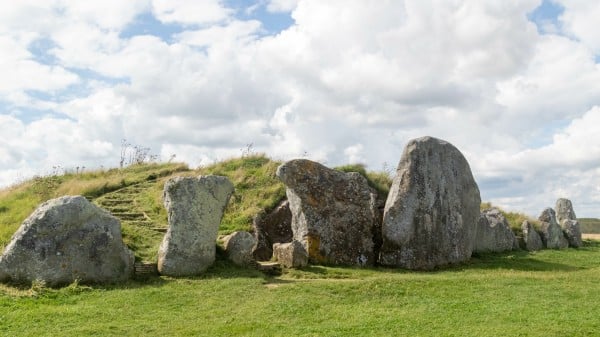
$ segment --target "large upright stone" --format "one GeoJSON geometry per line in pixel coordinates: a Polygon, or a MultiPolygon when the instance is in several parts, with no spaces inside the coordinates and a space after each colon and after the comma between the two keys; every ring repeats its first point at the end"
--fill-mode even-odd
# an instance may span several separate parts
{"type": "Polygon", "coordinates": [[[284,200],[275,209],[268,213],[259,213],[253,220],[254,233],[257,243],[253,252],[254,258],[260,261],[265,261],[270,260],[273,255],[273,244],[278,243],[284,243],[291,242],[293,238],[293,232],[291,227],[292,217],[288,201],[284,200]]]}
{"type": "Polygon", "coordinates": [[[540,236],[533,226],[529,221],[525,220],[521,225],[523,236],[524,248],[528,251],[537,251],[543,249],[544,247],[543,243],[540,236]]]}
{"type": "Polygon", "coordinates": [[[563,220],[577,220],[577,218],[573,208],[572,203],[569,199],[563,198],[559,198],[556,202],[555,207],[556,219],[559,224],[561,224],[563,220]]]}
{"type": "Polygon", "coordinates": [[[380,255],[380,263],[384,265],[397,266],[410,269],[431,269],[437,266],[465,261],[471,256],[480,210],[480,193],[467,161],[457,148],[445,141],[430,137],[424,137],[410,141],[404,150],[385,207],[382,228],[383,243],[380,255]]]}
{"type": "Polygon", "coordinates": [[[104,210],[92,204],[83,196],[67,196],[50,200],[42,204],[24,221],[11,240],[0,259],[0,281],[10,280],[20,282],[30,282],[36,280],[41,280],[52,286],[71,283],[76,280],[83,282],[108,283],[124,281],[133,276],[134,254],[123,244],[119,220],[104,210]]]}
{"type": "Polygon", "coordinates": [[[495,208],[490,208],[482,211],[478,222],[477,231],[473,246],[473,252],[483,253],[486,252],[501,252],[513,250],[516,246],[518,248],[517,240],[506,219],[499,209],[495,208]]]}
{"type": "Polygon", "coordinates": [[[553,249],[560,249],[568,247],[568,243],[567,239],[563,236],[562,228],[557,224],[555,212],[552,208],[546,208],[538,218],[541,222],[541,238],[543,243],[546,248],[553,249]]]}
{"type": "Polygon", "coordinates": [[[571,201],[567,199],[561,198],[556,201],[555,209],[557,221],[561,227],[566,238],[568,240],[569,246],[574,247],[582,247],[582,235],[579,222],[577,220],[571,201]]]}
{"type": "Polygon", "coordinates": [[[376,192],[368,186],[367,180],[358,173],[346,173],[328,168],[318,163],[302,159],[290,161],[280,166],[277,171],[277,175],[287,187],[286,191],[292,214],[292,227],[294,239],[302,243],[307,252],[310,262],[319,263],[363,266],[374,264],[376,258],[374,254],[373,231],[377,225],[376,192]]]}
{"type": "Polygon", "coordinates": [[[198,177],[179,177],[173,178],[166,182],[164,189],[164,203],[168,213],[169,227],[158,252],[158,270],[162,275],[175,276],[188,276],[200,274],[215,262],[216,242],[219,227],[225,208],[234,189],[232,184],[226,177],[216,176],[200,176],[198,177]]]}

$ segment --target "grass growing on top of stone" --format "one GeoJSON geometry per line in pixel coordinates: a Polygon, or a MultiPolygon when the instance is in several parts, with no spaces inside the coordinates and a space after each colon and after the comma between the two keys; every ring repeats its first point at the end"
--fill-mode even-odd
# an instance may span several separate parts
{"type": "Polygon", "coordinates": [[[216,264],[202,277],[178,279],[157,277],[116,286],[90,286],[74,284],[63,289],[47,289],[41,283],[23,289],[0,285],[0,335],[13,336],[59,335],[64,336],[98,335],[107,336],[370,336],[591,336],[600,331],[600,248],[600,242],[587,241],[581,249],[547,250],[534,253],[521,252],[481,255],[464,264],[430,272],[414,272],[384,268],[359,269],[339,267],[310,266],[302,270],[286,270],[282,276],[269,277],[253,270],[238,268],[219,258],[216,264]]]}

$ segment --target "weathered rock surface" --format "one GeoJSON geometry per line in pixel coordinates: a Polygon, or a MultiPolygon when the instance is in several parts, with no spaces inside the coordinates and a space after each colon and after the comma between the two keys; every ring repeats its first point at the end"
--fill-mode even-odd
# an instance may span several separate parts
{"type": "Polygon", "coordinates": [[[42,204],[24,221],[11,240],[0,259],[0,280],[9,280],[21,282],[30,282],[36,280],[42,280],[52,286],[71,283],[76,280],[83,282],[106,283],[125,281],[133,276],[134,254],[123,244],[119,220],[81,196],[66,196],[50,200],[42,204]]]}
{"type": "Polygon", "coordinates": [[[302,243],[306,250],[310,261],[318,263],[364,266],[373,265],[376,259],[374,252],[373,235],[378,220],[376,204],[377,193],[368,184],[366,179],[358,173],[346,173],[328,168],[318,163],[302,159],[290,161],[280,166],[277,171],[277,176],[284,182],[292,216],[292,227],[294,239],[302,243]]]}
{"type": "Polygon", "coordinates": [[[256,260],[263,261],[270,260],[273,255],[273,243],[284,243],[291,242],[293,238],[293,233],[291,225],[292,221],[292,214],[289,207],[289,203],[286,199],[278,205],[274,210],[267,214],[263,213],[259,213],[253,220],[253,224],[254,232],[257,242],[255,249],[253,253],[256,260]]]}
{"type": "Polygon", "coordinates": [[[564,235],[567,240],[570,247],[578,248],[583,246],[582,235],[579,222],[576,220],[572,220],[566,219],[561,222],[561,226],[564,235]]]}
{"type": "Polygon", "coordinates": [[[561,224],[563,220],[577,220],[576,214],[573,209],[572,203],[569,199],[561,198],[556,201],[555,210],[557,223],[561,224]]]}
{"type": "Polygon", "coordinates": [[[543,249],[544,245],[540,236],[533,226],[529,221],[525,220],[521,226],[523,234],[523,238],[524,246],[523,248],[529,251],[537,251],[543,249]]]}
{"type": "Polygon", "coordinates": [[[282,265],[287,268],[300,268],[308,264],[308,255],[303,245],[298,241],[294,240],[294,241],[287,243],[275,243],[273,247],[274,256],[276,261],[278,261],[282,265]]]}
{"type": "Polygon", "coordinates": [[[404,150],[385,207],[382,228],[383,243],[379,262],[384,265],[397,266],[410,269],[431,269],[437,266],[465,261],[471,256],[480,210],[480,193],[472,174],[468,163],[462,154],[450,143],[431,137],[424,137],[410,141],[404,150]]]}
{"type": "Polygon", "coordinates": [[[518,242],[505,217],[497,208],[490,208],[482,211],[478,222],[477,231],[473,246],[473,252],[483,253],[484,252],[500,252],[509,251],[518,248],[518,242]]]}
{"type": "Polygon", "coordinates": [[[555,209],[557,221],[561,227],[566,238],[568,242],[571,247],[582,247],[582,235],[579,222],[577,220],[571,201],[567,199],[561,198],[556,201],[555,209]]]}
{"type": "Polygon", "coordinates": [[[173,178],[166,182],[163,197],[168,216],[169,227],[158,252],[158,270],[162,275],[177,276],[186,276],[197,275],[201,273],[214,263],[216,251],[216,241],[219,227],[225,208],[234,189],[232,184],[226,177],[216,176],[200,176],[198,177],[179,177],[173,178]]]}
{"type": "Polygon", "coordinates": [[[568,247],[568,240],[564,237],[562,229],[558,224],[556,220],[555,211],[551,208],[546,208],[539,217],[539,219],[541,222],[541,237],[544,247],[551,249],[560,249],[568,247]]]}
{"type": "Polygon", "coordinates": [[[256,244],[256,240],[253,235],[248,232],[242,231],[237,231],[223,238],[224,248],[225,252],[230,260],[237,265],[242,266],[250,266],[255,261],[253,257],[252,251],[256,244]]]}

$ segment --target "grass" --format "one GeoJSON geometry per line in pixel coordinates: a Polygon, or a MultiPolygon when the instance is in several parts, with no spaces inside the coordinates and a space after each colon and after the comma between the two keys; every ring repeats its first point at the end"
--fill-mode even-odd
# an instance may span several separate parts
{"type": "Polygon", "coordinates": [[[100,170],[77,174],[54,175],[43,177],[38,177],[7,189],[0,191],[0,251],[8,243],[12,235],[29,214],[31,214],[40,203],[50,199],[65,195],[82,195],[94,199],[111,192],[144,182],[184,172],[189,170],[185,164],[154,164],[134,165],[121,169],[100,170]]]}
{"type": "Polygon", "coordinates": [[[594,218],[579,218],[578,220],[581,226],[581,229],[582,233],[599,234],[600,234],[600,219],[594,218]]]}
{"type": "Polygon", "coordinates": [[[310,266],[302,270],[286,270],[280,277],[268,277],[252,270],[237,268],[220,258],[203,277],[180,279],[156,277],[143,282],[132,282],[117,286],[84,286],[76,284],[62,289],[49,289],[39,285],[23,289],[0,285],[0,335],[17,336],[61,335],[144,336],[152,335],[191,336],[378,336],[400,335],[421,336],[578,336],[595,335],[600,328],[600,308],[596,305],[600,300],[600,242],[588,241],[582,249],[550,250],[533,253],[522,252],[482,255],[465,264],[431,272],[414,272],[382,268],[360,269],[333,267],[310,266]]]}
{"type": "MultiPolygon", "coordinates": [[[[38,282],[26,286],[0,285],[0,336],[73,336],[90,335],[113,336],[160,336],[376,336],[399,335],[422,336],[579,336],[594,335],[599,331],[600,297],[600,242],[587,240],[581,249],[548,250],[532,253],[522,251],[499,254],[479,254],[467,263],[430,272],[415,272],[385,268],[360,269],[337,267],[309,266],[301,270],[285,270],[282,276],[266,276],[254,270],[239,268],[226,261],[219,249],[217,263],[202,276],[191,278],[152,277],[119,285],[83,285],[76,283],[60,289],[51,289],[38,282]]],[[[149,224],[144,226],[123,222],[124,238],[140,260],[153,260],[162,235],[151,228],[166,226],[166,213],[162,205],[162,189],[165,181],[175,175],[219,174],[231,178],[236,190],[226,211],[220,230],[222,234],[237,230],[249,230],[254,213],[274,207],[284,196],[285,190],[274,174],[279,163],[261,155],[251,155],[224,161],[195,171],[177,164],[138,166],[117,170],[38,178],[0,192],[0,243],[5,243],[24,218],[43,200],[63,194],[85,194],[99,204],[107,200],[125,200],[128,212],[143,214],[149,224]]],[[[361,172],[381,195],[387,194],[390,182],[388,175],[367,172],[362,165],[350,165],[339,170],[361,172]]],[[[522,215],[506,213],[511,225],[520,225],[522,215]]]]}

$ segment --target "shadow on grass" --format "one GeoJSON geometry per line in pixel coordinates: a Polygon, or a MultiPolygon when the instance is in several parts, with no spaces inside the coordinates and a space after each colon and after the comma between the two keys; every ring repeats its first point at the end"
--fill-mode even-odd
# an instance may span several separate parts
{"type": "Polygon", "coordinates": [[[471,260],[462,265],[456,266],[459,269],[467,270],[472,269],[501,269],[525,271],[573,271],[585,269],[584,267],[577,266],[561,263],[543,261],[535,258],[535,253],[531,253],[527,251],[520,250],[502,253],[474,254],[471,258],[471,260]]]}

